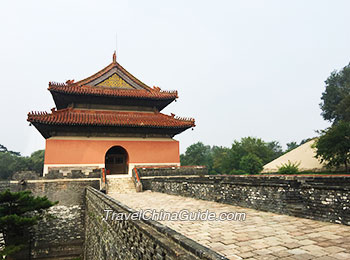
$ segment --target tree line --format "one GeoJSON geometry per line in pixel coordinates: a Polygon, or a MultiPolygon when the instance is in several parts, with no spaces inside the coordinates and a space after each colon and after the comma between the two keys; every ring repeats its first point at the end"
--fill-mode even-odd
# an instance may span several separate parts
{"type": "Polygon", "coordinates": [[[287,144],[287,148],[284,152],[278,141],[267,142],[262,140],[261,138],[249,137],[245,137],[238,141],[234,141],[231,147],[213,146],[206,145],[201,142],[194,143],[186,149],[185,153],[180,155],[181,165],[202,165],[207,167],[210,174],[244,174],[242,173],[257,174],[262,170],[264,165],[275,159],[283,154],[292,150],[309,140],[309,139],[302,140],[299,144],[294,141],[287,144]]]}
{"type": "Polygon", "coordinates": [[[34,171],[42,175],[43,170],[44,160],[44,150],[39,150],[34,152],[29,156],[23,156],[18,152],[8,150],[5,146],[0,144],[0,179],[8,179],[14,173],[20,171],[34,171]]]}

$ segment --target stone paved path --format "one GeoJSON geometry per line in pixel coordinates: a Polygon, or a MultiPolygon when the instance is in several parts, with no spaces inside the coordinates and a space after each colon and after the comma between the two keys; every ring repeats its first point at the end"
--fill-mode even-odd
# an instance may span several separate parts
{"type": "Polygon", "coordinates": [[[159,221],[164,224],[203,245],[208,247],[230,259],[299,259],[303,260],[314,259],[350,259],[350,226],[339,225],[265,212],[213,202],[147,191],[142,193],[128,194],[111,194],[112,197],[134,209],[154,209],[158,211],[162,210],[170,212],[174,212],[184,209],[194,212],[199,210],[203,211],[207,209],[218,214],[222,212],[246,212],[246,220],[242,222],[238,221],[159,221]]]}

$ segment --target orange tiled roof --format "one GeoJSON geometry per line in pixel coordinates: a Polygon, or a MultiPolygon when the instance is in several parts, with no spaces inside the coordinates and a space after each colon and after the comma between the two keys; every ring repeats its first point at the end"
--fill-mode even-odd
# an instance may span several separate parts
{"type": "Polygon", "coordinates": [[[174,128],[187,128],[194,127],[195,123],[194,119],[188,118],[183,118],[175,117],[175,115],[167,115],[157,112],[136,112],[114,111],[109,111],[87,110],[67,108],[51,112],[53,113],[41,112],[34,112],[28,113],[28,121],[32,123],[38,123],[56,125],[67,125],[111,126],[136,127],[174,128]]]}
{"type": "Polygon", "coordinates": [[[142,89],[120,89],[101,87],[90,86],[84,85],[80,86],[77,84],[59,84],[50,82],[48,90],[56,92],[71,94],[84,95],[106,96],[121,97],[143,98],[156,99],[174,99],[178,97],[177,91],[163,91],[158,88],[150,88],[150,90],[142,89]]]}
{"type": "Polygon", "coordinates": [[[155,87],[151,88],[139,80],[130,73],[118,63],[116,61],[116,55],[114,52],[113,58],[113,62],[101,70],[89,77],[74,83],[74,80],[69,80],[65,83],[58,83],[50,82],[48,90],[50,91],[70,94],[103,96],[122,97],[142,98],[153,99],[174,99],[179,97],[177,91],[162,91],[159,87],[155,87]],[[106,74],[114,70],[119,71],[132,82],[139,87],[132,89],[115,88],[105,87],[100,87],[92,85],[90,83],[102,77],[106,74]]]}
{"type": "Polygon", "coordinates": [[[151,90],[151,88],[139,80],[130,73],[116,61],[116,52],[114,52],[113,57],[113,62],[101,70],[91,76],[87,78],[74,83],[72,83],[80,86],[85,85],[90,82],[100,77],[104,74],[111,70],[111,69],[116,68],[123,72],[126,76],[136,83],[136,84],[145,89],[151,90]]]}

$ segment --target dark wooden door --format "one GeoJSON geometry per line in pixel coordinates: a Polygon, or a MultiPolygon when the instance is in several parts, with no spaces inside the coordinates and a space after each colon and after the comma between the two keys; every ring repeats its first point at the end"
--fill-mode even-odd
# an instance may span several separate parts
{"type": "Polygon", "coordinates": [[[127,174],[127,168],[126,159],[126,155],[118,154],[112,154],[106,156],[106,167],[110,174],[127,174]]]}

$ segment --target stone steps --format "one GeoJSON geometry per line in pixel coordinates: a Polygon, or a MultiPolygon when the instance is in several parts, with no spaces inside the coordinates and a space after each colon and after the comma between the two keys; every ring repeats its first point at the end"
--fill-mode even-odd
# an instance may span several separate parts
{"type": "Polygon", "coordinates": [[[128,177],[126,178],[107,178],[107,194],[114,193],[136,193],[136,191],[134,183],[132,179],[133,178],[128,177]]]}

